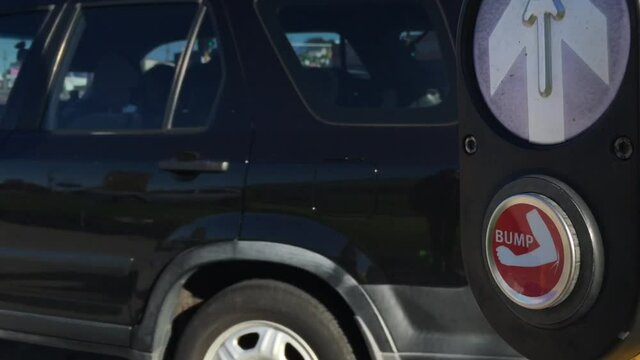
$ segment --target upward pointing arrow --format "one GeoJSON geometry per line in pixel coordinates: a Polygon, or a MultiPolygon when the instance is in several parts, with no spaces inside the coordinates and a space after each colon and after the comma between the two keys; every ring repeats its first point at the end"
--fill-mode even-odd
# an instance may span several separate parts
{"type": "Polygon", "coordinates": [[[563,142],[567,137],[565,130],[565,116],[563,47],[567,45],[605,84],[609,85],[609,52],[607,21],[606,16],[589,0],[511,0],[489,37],[490,95],[495,97],[499,88],[504,80],[513,76],[512,67],[523,52],[526,60],[526,81],[525,86],[527,98],[528,137],[531,142],[539,144],[551,144],[563,142]],[[538,31],[533,31],[536,24],[538,31]]]}
{"type": "Polygon", "coordinates": [[[565,14],[565,10],[564,6],[560,0],[528,0],[523,17],[523,21],[531,26],[535,23],[537,19],[542,17],[545,15],[550,15],[554,17],[558,21],[562,19],[565,14]]]}
{"type": "Polygon", "coordinates": [[[539,91],[542,97],[547,97],[551,94],[552,88],[551,32],[551,19],[558,21],[562,20],[565,15],[565,10],[564,6],[560,0],[528,0],[525,11],[523,15],[523,21],[525,25],[531,27],[537,23],[538,43],[538,79],[539,91]]]}

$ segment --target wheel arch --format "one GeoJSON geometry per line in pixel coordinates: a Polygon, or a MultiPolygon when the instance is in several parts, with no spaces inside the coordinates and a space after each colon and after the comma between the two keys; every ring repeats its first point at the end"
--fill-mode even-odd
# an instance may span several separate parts
{"type": "Polygon", "coordinates": [[[152,291],[141,322],[133,329],[131,342],[133,349],[152,354],[153,359],[162,359],[170,339],[173,322],[182,292],[189,280],[200,270],[206,267],[237,262],[253,262],[287,267],[303,271],[316,278],[332,288],[339,295],[355,316],[355,321],[361,335],[365,342],[372,359],[379,359],[382,353],[396,353],[391,336],[373,302],[354,278],[330,259],[308,250],[290,245],[256,241],[234,241],[208,245],[188,250],[175,258],[161,274],[152,291]]]}

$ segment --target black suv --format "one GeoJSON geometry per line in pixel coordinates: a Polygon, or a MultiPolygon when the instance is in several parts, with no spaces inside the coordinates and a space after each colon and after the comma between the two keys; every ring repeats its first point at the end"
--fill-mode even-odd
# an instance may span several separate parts
{"type": "Polygon", "coordinates": [[[0,5],[0,337],[138,359],[220,360],[235,359],[367,359],[506,358],[519,357],[487,324],[467,285],[460,250],[458,114],[454,40],[461,0],[113,0],[101,1],[15,0],[0,5]]]}

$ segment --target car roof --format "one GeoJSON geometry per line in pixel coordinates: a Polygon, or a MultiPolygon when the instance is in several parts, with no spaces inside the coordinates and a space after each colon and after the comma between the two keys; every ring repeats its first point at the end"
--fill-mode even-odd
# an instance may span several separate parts
{"type": "MultiPolygon", "coordinates": [[[[0,0],[0,13],[4,13],[8,12],[17,11],[27,10],[51,6],[61,5],[67,2],[73,1],[77,2],[94,3],[112,1],[114,0],[0,0]]],[[[186,1],[191,2],[195,0],[176,0],[176,2],[186,1]]],[[[146,1],[144,0],[137,0],[140,1],[146,1]]],[[[152,0],[147,0],[152,2],[152,0]]]]}
{"type": "Polygon", "coordinates": [[[30,8],[34,8],[52,5],[61,4],[65,2],[65,0],[18,0],[8,1],[0,1],[0,9],[13,9],[30,8]]]}

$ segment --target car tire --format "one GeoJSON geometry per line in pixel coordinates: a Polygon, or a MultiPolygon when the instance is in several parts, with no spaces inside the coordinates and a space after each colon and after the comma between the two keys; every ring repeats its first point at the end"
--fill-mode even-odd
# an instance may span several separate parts
{"type": "Polygon", "coordinates": [[[249,280],[234,285],[224,290],[202,305],[188,324],[182,335],[177,348],[175,359],[184,360],[217,360],[255,358],[256,352],[260,354],[258,358],[283,360],[356,360],[355,356],[347,338],[334,317],[325,306],[305,292],[293,286],[280,282],[269,280],[249,280]]]}

